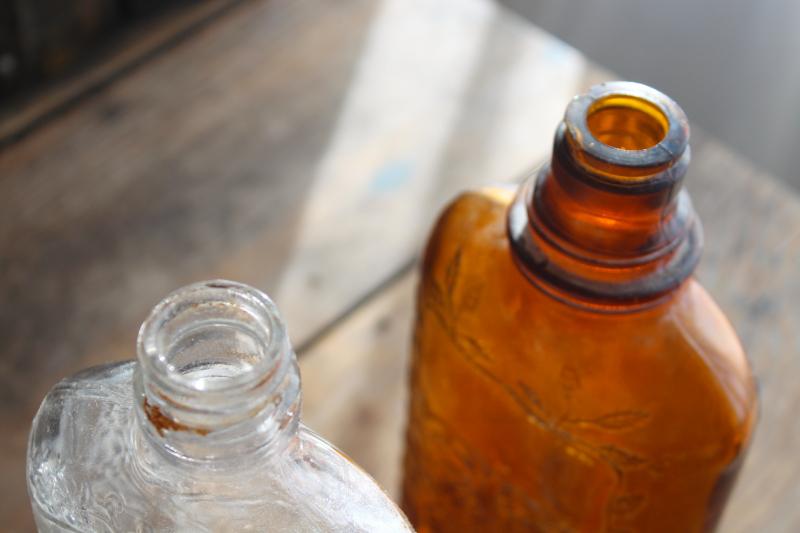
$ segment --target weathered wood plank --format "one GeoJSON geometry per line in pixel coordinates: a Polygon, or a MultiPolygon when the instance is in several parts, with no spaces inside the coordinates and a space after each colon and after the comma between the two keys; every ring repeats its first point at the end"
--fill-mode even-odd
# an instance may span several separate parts
{"type": "Polygon", "coordinates": [[[411,334],[413,295],[417,277],[415,272],[410,272],[389,286],[376,298],[364,305],[343,324],[299,359],[303,386],[303,416],[305,423],[333,442],[351,456],[393,496],[397,496],[406,416],[407,368],[411,334]]]}

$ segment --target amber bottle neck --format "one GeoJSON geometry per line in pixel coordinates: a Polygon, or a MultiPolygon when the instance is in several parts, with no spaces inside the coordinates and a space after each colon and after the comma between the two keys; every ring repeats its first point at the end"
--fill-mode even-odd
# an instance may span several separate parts
{"type": "Polygon", "coordinates": [[[515,259],[525,274],[538,286],[559,299],[608,311],[624,311],[655,303],[676,289],[694,271],[702,247],[700,226],[682,182],[690,160],[687,120],[680,108],[666,96],[648,87],[633,83],[613,82],[593,87],[588,94],[575,98],[568,107],[564,120],[557,129],[552,158],[521,190],[509,214],[509,232],[515,259]]]}

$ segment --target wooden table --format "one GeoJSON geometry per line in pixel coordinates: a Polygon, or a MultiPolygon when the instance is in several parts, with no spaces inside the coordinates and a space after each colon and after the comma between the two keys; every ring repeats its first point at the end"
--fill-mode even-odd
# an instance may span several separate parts
{"type": "MultiPolygon", "coordinates": [[[[32,528],[24,481],[24,458],[28,425],[42,396],[59,378],[88,365],[133,357],[136,329],[152,305],[174,287],[213,276],[240,280],[267,290],[282,309],[302,365],[306,422],[348,452],[392,492],[397,488],[404,420],[405,380],[416,258],[435,213],[455,192],[480,183],[515,180],[548,155],[553,131],[570,96],[611,75],[588,62],[581,54],[486,0],[341,0],[257,0],[208,2],[196,20],[236,3],[210,23],[193,24],[190,36],[143,49],[139,56],[105,64],[67,97],[25,107],[0,126],[6,146],[0,154],[0,384],[2,439],[0,449],[0,528],[21,532],[32,528]]],[[[800,198],[695,128],[689,187],[705,225],[707,248],[698,274],[736,325],[758,374],[763,402],[758,433],[720,531],[800,531],[800,424],[793,409],[800,399],[800,198]]]]}

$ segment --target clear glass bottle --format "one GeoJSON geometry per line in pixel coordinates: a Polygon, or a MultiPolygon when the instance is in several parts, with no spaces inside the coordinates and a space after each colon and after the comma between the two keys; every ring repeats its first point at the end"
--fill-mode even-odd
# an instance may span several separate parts
{"type": "Polygon", "coordinates": [[[37,525],[42,532],[69,531],[91,532],[156,531],[172,532],[269,531],[412,531],[401,512],[367,474],[300,422],[300,378],[296,360],[275,305],[262,293],[244,285],[226,281],[212,281],[181,288],[159,303],[142,326],[138,340],[138,361],[91,368],[56,385],[46,396],[34,420],[28,450],[28,486],[37,525]]]}
{"type": "Polygon", "coordinates": [[[556,133],[552,159],[516,193],[494,187],[461,195],[441,215],[427,245],[418,295],[402,505],[419,533],[456,531],[627,532],[696,532],[714,529],[754,429],[757,399],[750,368],[732,327],[704,289],[692,277],[702,246],[701,227],[682,183],[689,162],[688,123],[682,110],[664,94],[637,83],[615,82],[598,85],[572,101],[556,133]]]}

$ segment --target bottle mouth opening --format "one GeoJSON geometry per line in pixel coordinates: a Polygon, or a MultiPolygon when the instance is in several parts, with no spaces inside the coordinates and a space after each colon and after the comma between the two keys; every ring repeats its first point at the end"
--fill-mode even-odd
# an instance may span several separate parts
{"type": "Polygon", "coordinates": [[[164,387],[178,392],[215,394],[243,388],[252,388],[263,384],[279,362],[279,353],[284,343],[285,330],[275,305],[265,294],[249,286],[229,281],[218,280],[198,283],[177,290],[156,305],[140,329],[138,340],[138,359],[144,373],[164,387]]]}
{"type": "Polygon", "coordinates": [[[659,91],[639,83],[618,81],[604,83],[591,87],[587,93],[574,98],[567,107],[564,122],[570,143],[578,161],[590,171],[614,181],[632,182],[646,180],[677,162],[686,152],[689,139],[688,121],[682,109],[671,99],[659,91]]]}
{"type": "Polygon", "coordinates": [[[645,150],[653,147],[660,143],[666,135],[669,127],[669,121],[664,112],[656,105],[639,97],[626,95],[609,95],[596,101],[589,107],[586,118],[588,130],[600,142],[613,148],[624,150],[645,150]]]}

